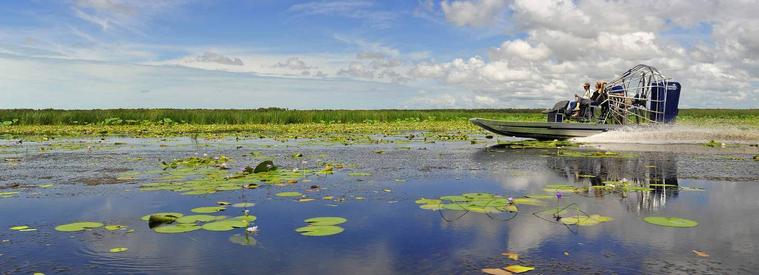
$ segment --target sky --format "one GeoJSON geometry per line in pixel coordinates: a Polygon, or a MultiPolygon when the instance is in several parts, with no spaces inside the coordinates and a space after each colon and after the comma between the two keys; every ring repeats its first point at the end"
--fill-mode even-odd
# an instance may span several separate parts
{"type": "Polygon", "coordinates": [[[649,64],[682,84],[681,108],[759,108],[759,15],[759,0],[634,0],[404,0],[308,1],[262,0],[0,0],[0,108],[246,108],[277,107],[303,109],[456,108],[543,108],[578,93],[585,81],[610,80],[637,64],[649,64]]]}

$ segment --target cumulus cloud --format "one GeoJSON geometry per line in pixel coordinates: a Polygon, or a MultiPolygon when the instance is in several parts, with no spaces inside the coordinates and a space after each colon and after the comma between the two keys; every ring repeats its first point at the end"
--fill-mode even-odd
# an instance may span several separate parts
{"type": "MultiPolygon", "coordinates": [[[[478,56],[454,58],[450,61],[417,63],[407,74],[418,79],[433,79],[443,84],[461,87],[469,91],[473,104],[489,105],[497,102],[504,103],[515,98],[538,101],[543,104],[574,94],[583,82],[601,79],[608,80],[636,64],[643,63],[657,67],[664,73],[682,82],[684,86],[683,106],[704,107],[719,98],[719,104],[728,106],[745,105],[742,100],[759,97],[756,93],[759,77],[759,19],[746,10],[759,5],[758,0],[724,1],[699,0],[695,1],[676,0],[672,1],[536,0],[515,0],[508,6],[505,1],[445,1],[440,4],[446,20],[457,26],[482,26],[495,25],[497,20],[509,20],[514,28],[507,31],[521,34],[488,50],[486,58],[478,56]],[[670,30],[689,30],[705,25],[707,41],[685,45],[667,36],[670,30]],[[720,96],[713,91],[721,91],[732,96],[720,96]]],[[[457,105],[467,102],[458,97],[457,105]]]]}
{"type": "Polygon", "coordinates": [[[494,22],[501,14],[504,11],[508,4],[506,0],[458,0],[453,2],[445,1],[441,2],[441,7],[445,15],[446,19],[450,22],[460,26],[482,26],[494,22]]]}

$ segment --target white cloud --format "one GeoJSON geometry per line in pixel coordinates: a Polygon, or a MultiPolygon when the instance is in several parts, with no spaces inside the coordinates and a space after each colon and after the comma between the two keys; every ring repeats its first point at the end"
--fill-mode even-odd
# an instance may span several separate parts
{"type": "Polygon", "coordinates": [[[467,97],[459,94],[456,101],[461,106],[470,103],[485,106],[494,102],[476,99],[486,97],[505,104],[517,98],[525,102],[533,101],[537,104],[550,104],[552,100],[571,97],[584,81],[608,80],[636,64],[643,63],[658,67],[664,73],[682,82],[684,87],[683,106],[755,106],[758,98],[759,72],[759,19],[747,11],[759,5],[757,0],[729,1],[676,1],[534,0],[514,0],[512,5],[503,6],[507,11],[493,12],[501,7],[497,1],[470,1],[442,2],[441,7],[448,21],[458,26],[497,26],[500,19],[512,21],[514,28],[507,31],[520,34],[517,38],[505,40],[498,46],[488,50],[488,60],[479,56],[455,58],[446,62],[421,62],[409,70],[409,75],[418,79],[434,79],[446,85],[462,87],[474,101],[462,100],[467,97]],[[667,36],[670,30],[698,28],[695,32],[704,31],[701,24],[707,24],[712,32],[703,35],[711,40],[683,46],[667,36]]]}
{"type": "Polygon", "coordinates": [[[500,48],[497,48],[490,51],[490,58],[493,60],[505,60],[513,58],[513,57],[536,61],[547,59],[551,54],[551,50],[543,43],[539,43],[538,45],[534,46],[523,40],[517,39],[518,40],[505,41],[502,43],[500,48]]]}
{"type": "Polygon", "coordinates": [[[508,4],[506,0],[458,0],[451,2],[445,1],[441,1],[441,7],[447,20],[459,26],[482,26],[494,22],[501,14],[504,11],[508,4]]]}

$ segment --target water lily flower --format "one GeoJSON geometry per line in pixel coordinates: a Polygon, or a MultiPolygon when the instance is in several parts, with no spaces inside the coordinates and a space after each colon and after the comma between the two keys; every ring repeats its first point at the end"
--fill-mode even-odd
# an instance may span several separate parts
{"type": "Polygon", "coordinates": [[[246,228],[246,231],[250,233],[254,233],[258,231],[258,226],[254,226],[246,228]]]}
{"type": "Polygon", "coordinates": [[[561,192],[557,192],[556,195],[557,199],[561,199],[562,195],[562,193],[561,192]]]}
{"type": "Polygon", "coordinates": [[[509,197],[507,198],[508,204],[513,204],[513,197],[509,197]]]}
{"type": "Polygon", "coordinates": [[[245,210],[244,211],[244,216],[249,216],[249,210],[247,209],[245,210]]]}

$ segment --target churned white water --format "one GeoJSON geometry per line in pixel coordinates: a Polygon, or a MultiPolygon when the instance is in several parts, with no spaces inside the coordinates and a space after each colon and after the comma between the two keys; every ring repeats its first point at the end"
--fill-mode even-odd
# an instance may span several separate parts
{"type": "Polygon", "coordinates": [[[625,143],[629,144],[633,143],[646,144],[687,144],[704,143],[713,140],[725,143],[733,143],[754,144],[759,143],[759,129],[747,127],[743,128],[727,126],[710,126],[678,125],[637,126],[631,126],[595,135],[588,137],[572,139],[572,141],[584,143],[625,143]]]}

